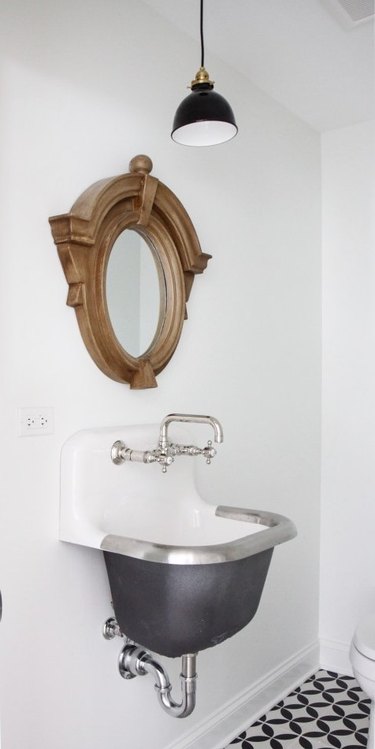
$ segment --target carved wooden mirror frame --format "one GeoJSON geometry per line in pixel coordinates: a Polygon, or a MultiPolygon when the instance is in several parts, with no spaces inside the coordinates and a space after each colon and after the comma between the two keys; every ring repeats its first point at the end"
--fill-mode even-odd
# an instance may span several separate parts
{"type": "Polygon", "coordinates": [[[131,388],[146,388],[158,386],[155,377],[166,365],[177,347],[186,313],[186,307],[195,275],[204,271],[211,256],[202,252],[195,230],[185,209],[171,190],[150,174],[153,165],[149,157],[140,155],[133,158],[129,165],[130,173],[99,181],[88,188],[77,200],[68,214],[54,216],[49,219],[53,236],[69,287],[67,305],[74,307],[83,340],[93,360],[106,375],[117,381],[129,383],[131,388]],[[156,258],[160,278],[161,312],[156,333],[147,351],[139,357],[132,356],[123,348],[116,336],[109,316],[106,295],[106,274],[108,260],[114,243],[121,232],[130,228],[138,232],[146,241],[156,258]]]}

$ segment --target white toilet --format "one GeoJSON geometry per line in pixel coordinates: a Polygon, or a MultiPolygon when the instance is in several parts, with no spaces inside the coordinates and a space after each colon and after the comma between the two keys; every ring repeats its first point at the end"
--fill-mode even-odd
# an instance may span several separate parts
{"type": "Polygon", "coordinates": [[[366,694],[371,700],[370,723],[368,741],[367,745],[369,749],[375,749],[375,612],[361,620],[354,634],[351,645],[350,652],[350,658],[352,665],[354,674],[360,686],[366,694]]]}

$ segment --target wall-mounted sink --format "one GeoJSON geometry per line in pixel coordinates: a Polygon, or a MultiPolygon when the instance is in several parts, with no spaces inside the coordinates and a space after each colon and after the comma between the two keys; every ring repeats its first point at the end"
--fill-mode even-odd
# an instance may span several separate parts
{"type": "MultiPolygon", "coordinates": [[[[279,514],[228,506],[214,506],[204,501],[198,493],[194,476],[195,459],[181,455],[164,475],[159,466],[133,462],[117,465],[111,461],[111,448],[114,442],[121,440],[135,451],[144,451],[157,444],[160,429],[156,424],[94,430],[79,432],[65,443],[62,453],[60,539],[101,549],[104,553],[116,617],[121,630],[132,640],[158,653],[172,657],[195,652],[215,645],[236,633],[250,621],[257,610],[274,547],[296,536],[295,524],[279,514]]],[[[178,425],[173,425],[173,438],[190,444],[193,433],[178,425]]]]}
{"type": "Polygon", "coordinates": [[[117,621],[124,632],[132,639],[163,655],[173,657],[214,646],[242,629],[253,617],[257,610],[273,551],[273,546],[294,537],[295,533],[292,523],[282,516],[231,507],[208,507],[194,512],[197,527],[177,528],[176,536],[180,545],[172,543],[173,533],[171,528],[170,543],[165,543],[167,534],[155,535],[156,541],[143,540],[141,530],[131,538],[109,534],[102,540],[101,547],[104,551],[117,621]],[[157,538],[164,538],[164,543],[158,542],[157,538]]]}

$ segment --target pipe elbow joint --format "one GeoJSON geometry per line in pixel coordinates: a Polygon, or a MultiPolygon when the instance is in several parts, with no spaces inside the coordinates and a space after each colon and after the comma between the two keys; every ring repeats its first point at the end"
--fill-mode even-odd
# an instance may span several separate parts
{"type": "Polygon", "coordinates": [[[164,711],[176,718],[184,718],[189,716],[194,710],[196,703],[196,686],[197,674],[193,677],[185,677],[181,675],[181,690],[182,698],[181,703],[176,703],[171,696],[172,687],[170,683],[167,687],[160,687],[155,683],[155,690],[160,704],[164,711]]]}
{"type": "Polygon", "coordinates": [[[182,656],[182,671],[180,675],[181,689],[181,702],[175,702],[171,694],[172,688],[167,672],[159,662],[148,651],[134,643],[127,643],[120,654],[119,663],[119,670],[122,678],[132,678],[149,674],[155,679],[155,689],[159,703],[165,712],[174,717],[183,718],[191,714],[195,708],[196,700],[196,685],[197,675],[195,671],[196,661],[196,654],[187,654],[182,656]]]}

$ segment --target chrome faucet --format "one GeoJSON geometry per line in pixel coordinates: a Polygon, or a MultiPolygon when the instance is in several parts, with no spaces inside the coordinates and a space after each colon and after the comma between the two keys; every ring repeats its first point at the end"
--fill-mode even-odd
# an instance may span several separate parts
{"type": "Polygon", "coordinates": [[[159,441],[158,447],[153,450],[140,451],[130,449],[123,441],[118,440],[112,445],[111,452],[111,456],[112,462],[118,465],[128,461],[148,463],[158,462],[162,467],[163,473],[166,473],[168,466],[172,464],[176,456],[185,455],[194,456],[201,455],[206,458],[206,463],[210,464],[217,451],[212,447],[212,440],[208,441],[206,446],[202,448],[192,445],[187,445],[170,442],[168,438],[168,427],[173,422],[207,424],[211,426],[213,430],[215,443],[223,443],[223,430],[221,424],[215,417],[202,415],[178,414],[169,414],[162,421],[160,426],[159,441]]]}
{"type": "Polygon", "coordinates": [[[196,423],[201,423],[208,424],[213,428],[214,434],[214,441],[217,443],[223,443],[223,430],[219,421],[214,417],[206,415],[195,415],[174,413],[168,415],[162,420],[160,428],[159,445],[161,449],[165,449],[169,446],[168,437],[168,425],[173,422],[196,423]]]}

